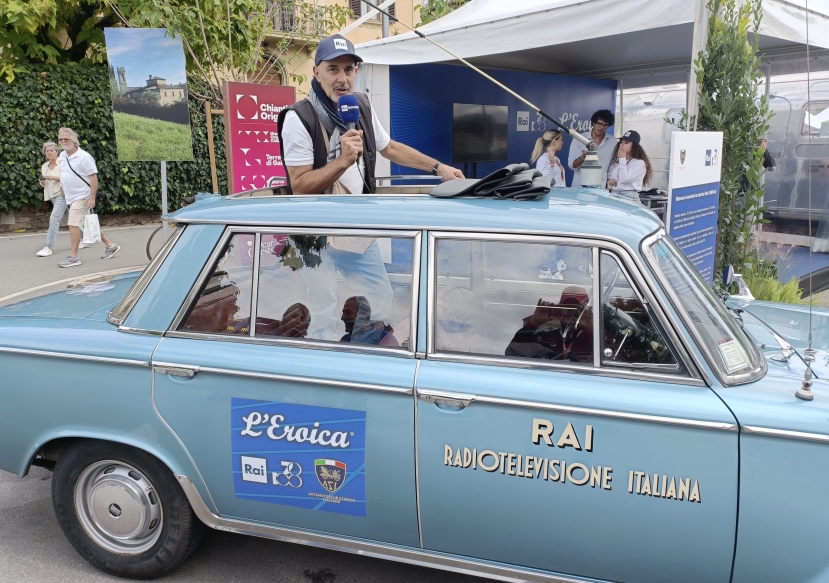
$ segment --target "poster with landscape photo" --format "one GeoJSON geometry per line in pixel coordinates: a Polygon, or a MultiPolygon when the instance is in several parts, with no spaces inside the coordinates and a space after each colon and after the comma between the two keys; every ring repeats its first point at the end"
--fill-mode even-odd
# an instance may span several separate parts
{"type": "Polygon", "coordinates": [[[105,35],[117,149],[119,161],[192,161],[193,157],[184,51],[181,39],[168,36],[166,29],[105,28],[105,35]]]}

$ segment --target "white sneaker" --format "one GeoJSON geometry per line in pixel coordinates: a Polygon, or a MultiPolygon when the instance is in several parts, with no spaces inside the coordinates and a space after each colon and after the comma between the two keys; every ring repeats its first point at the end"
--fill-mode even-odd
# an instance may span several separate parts
{"type": "Polygon", "coordinates": [[[47,246],[46,246],[36,253],[36,256],[41,257],[45,257],[50,256],[54,253],[53,252],[51,248],[47,246]]]}

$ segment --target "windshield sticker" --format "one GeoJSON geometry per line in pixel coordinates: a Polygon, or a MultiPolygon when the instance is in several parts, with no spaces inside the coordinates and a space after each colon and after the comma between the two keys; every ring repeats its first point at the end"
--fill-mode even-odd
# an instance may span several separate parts
{"type": "Polygon", "coordinates": [[[745,355],[736,340],[729,340],[718,344],[718,348],[723,358],[726,369],[729,374],[738,370],[748,367],[749,364],[745,355]]]}
{"type": "Polygon", "coordinates": [[[232,461],[235,493],[238,498],[356,516],[366,516],[365,484],[365,451],[366,411],[359,411],[236,398],[231,400],[232,461]]]}

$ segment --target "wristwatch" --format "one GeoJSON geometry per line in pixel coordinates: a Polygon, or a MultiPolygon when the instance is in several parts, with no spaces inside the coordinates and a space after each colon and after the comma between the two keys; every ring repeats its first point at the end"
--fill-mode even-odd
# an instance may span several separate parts
{"type": "Polygon", "coordinates": [[[432,174],[437,176],[438,174],[438,169],[441,165],[442,164],[438,161],[437,161],[432,169],[432,174]]]}

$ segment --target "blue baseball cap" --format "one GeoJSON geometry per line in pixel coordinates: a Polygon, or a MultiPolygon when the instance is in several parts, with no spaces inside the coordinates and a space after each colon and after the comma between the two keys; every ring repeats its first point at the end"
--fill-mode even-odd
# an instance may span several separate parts
{"type": "Polygon", "coordinates": [[[321,40],[316,50],[315,57],[315,65],[318,66],[323,61],[330,61],[342,56],[350,56],[354,58],[356,63],[363,62],[363,59],[356,54],[353,43],[341,35],[335,34],[321,40]]]}

